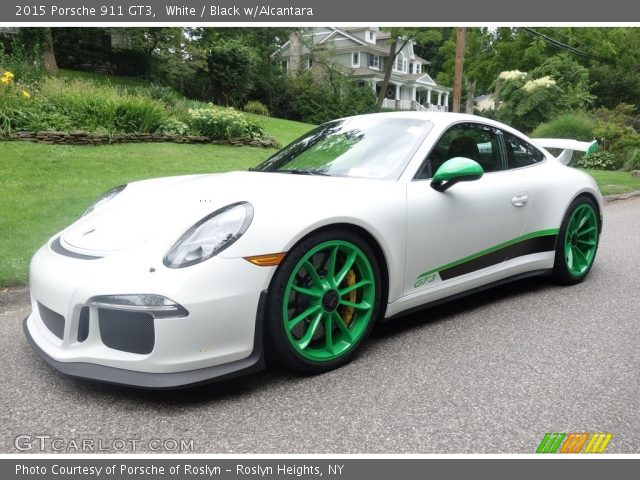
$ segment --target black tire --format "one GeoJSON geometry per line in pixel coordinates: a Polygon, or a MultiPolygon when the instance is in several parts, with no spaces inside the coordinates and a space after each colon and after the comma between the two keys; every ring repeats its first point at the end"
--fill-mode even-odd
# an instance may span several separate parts
{"type": "MultiPolygon", "coordinates": [[[[286,367],[307,374],[323,373],[341,366],[349,362],[369,335],[379,315],[381,299],[381,281],[379,265],[373,250],[359,235],[347,230],[336,229],[321,231],[310,235],[299,242],[287,255],[276,271],[269,288],[265,312],[265,346],[268,359],[272,359],[286,367]],[[305,357],[306,352],[294,347],[293,343],[301,338],[293,338],[293,328],[288,333],[284,324],[291,308],[294,312],[293,316],[308,308],[322,307],[312,316],[321,315],[322,320],[317,321],[322,327],[317,326],[311,337],[316,344],[332,342],[325,337],[326,315],[333,319],[332,314],[336,312],[343,320],[346,307],[335,306],[333,311],[326,311],[324,302],[328,292],[316,299],[309,297],[308,303],[297,311],[291,305],[298,305],[298,294],[302,300],[306,299],[305,295],[293,293],[292,287],[288,290],[289,282],[298,286],[301,280],[311,276],[304,270],[300,269],[301,261],[315,249],[322,248],[329,242],[345,242],[355,247],[365,257],[371,268],[366,271],[373,274],[374,284],[354,291],[366,289],[368,300],[373,294],[373,301],[366,304],[372,306],[367,316],[352,308],[351,317],[341,325],[350,330],[358,328],[359,336],[352,343],[346,350],[333,358],[319,360],[305,357]],[[324,337],[316,338],[319,329],[324,337]],[[286,314],[284,309],[285,294],[287,305],[286,314]]],[[[344,269],[348,279],[353,273],[354,283],[358,264],[354,263],[352,267],[346,267],[346,256],[340,268],[339,266],[343,253],[335,253],[340,257],[335,262],[334,272],[344,269]]],[[[346,333],[335,326],[331,331],[330,339],[345,338],[346,333]]],[[[324,280],[332,278],[327,270],[317,269],[318,278],[324,280]]],[[[311,314],[301,321],[301,329],[308,328],[313,322],[311,314]]],[[[318,260],[317,255],[323,255],[326,250],[320,250],[311,257],[312,263],[318,260]]],[[[351,294],[339,295],[337,286],[338,303],[351,294]]],[[[358,253],[359,263],[366,265],[358,253]]]]}
{"type": "Polygon", "coordinates": [[[563,219],[556,244],[554,267],[552,275],[552,279],[561,284],[568,285],[573,285],[582,282],[591,270],[599,244],[600,220],[598,213],[598,208],[592,197],[585,195],[581,195],[575,199],[568,208],[563,219]],[[596,228],[594,234],[595,245],[589,251],[589,260],[580,272],[572,271],[569,265],[569,259],[566,253],[567,242],[572,240],[567,235],[570,222],[573,216],[583,210],[586,211],[592,211],[595,217],[595,224],[596,228]]]}

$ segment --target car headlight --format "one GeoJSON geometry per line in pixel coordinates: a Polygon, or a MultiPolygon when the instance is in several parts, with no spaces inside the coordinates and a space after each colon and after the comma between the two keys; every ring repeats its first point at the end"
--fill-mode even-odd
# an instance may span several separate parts
{"type": "Polygon", "coordinates": [[[194,225],[181,236],[166,254],[163,263],[170,268],[180,268],[190,266],[211,258],[231,245],[240,238],[249,226],[253,217],[253,207],[248,202],[239,202],[224,207],[208,215],[194,225]]]}
{"type": "Polygon", "coordinates": [[[90,206],[85,210],[82,216],[85,216],[93,211],[98,207],[105,204],[111,200],[126,188],[127,184],[121,185],[113,188],[109,190],[102,195],[90,206]]]}

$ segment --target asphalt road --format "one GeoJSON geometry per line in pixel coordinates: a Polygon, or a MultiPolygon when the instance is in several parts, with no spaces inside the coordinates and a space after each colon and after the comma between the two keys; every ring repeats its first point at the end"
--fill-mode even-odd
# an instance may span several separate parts
{"type": "MultiPolygon", "coordinates": [[[[147,392],[67,379],[54,372],[28,347],[20,325],[28,310],[26,289],[0,293],[0,406],[0,446],[3,453],[15,453],[14,438],[19,435],[43,435],[63,439],[55,446],[75,453],[73,439],[88,439],[110,452],[124,448],[127,452],[143,452],[164,445],[151,440],[171,440],[163,448],[173,450],[172,440],[193,440],[193,452],[209,453],[533,453],[545,432],[612,432],[608,453],[640,453],[640,200],[631,200],[607,205],[600,249],[588,281],[573,287],[558,287],[541,280],[523,281],[379,326],[359,357],[348,366],[317,377],[302,377],[277,369],[220,384],[174,392],[147,392]]],[[[47,452],[54,451],[46,438],[47,452]]]]}

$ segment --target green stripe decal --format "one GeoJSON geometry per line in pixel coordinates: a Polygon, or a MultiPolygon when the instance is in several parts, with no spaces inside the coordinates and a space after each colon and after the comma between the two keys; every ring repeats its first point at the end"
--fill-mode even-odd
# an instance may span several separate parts
{"type": "Polygon", "coordinates": [[[431,270],[418,275],[417,280],[439,272],[465,263],[510,246],[533,238],[558,235],[560,229],[556,228],[554,229],[550,229],[542,230],[526,234],[506,242],[494,246],[476,253],[450,263],[443,265],[431,270]]]}
{"type": "Polygon", "coordinates": [[[554,453],[557,451],[566,435],[565,433],[546,433],[543,439],[537,449],[535,453],[554,453]]]}

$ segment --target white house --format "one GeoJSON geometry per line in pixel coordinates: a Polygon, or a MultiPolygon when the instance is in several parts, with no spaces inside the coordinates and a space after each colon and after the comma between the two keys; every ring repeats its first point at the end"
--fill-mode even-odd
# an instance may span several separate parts
{"type": "MultiPolygon", "coordinates": [[[[291,35],[289,39],[274,56],[279,57],[284,68],[293,73],[297,72],[301,68],[313,68],[314,56],[320,51],[328,51],[331,64],[341,67],[346,74],[351,74],[355,80],[372,89],[378,95],[383,82],[385,65],[390,59],[391,37],[389,32],[382,31],[375,27],[313,27],[291,35]]],[[[436,84],[425,70],[429,62],[414,53],[414,43],[410,39],[396,57],[382,107],[399,110],[434,110],[447,111],[450,89],[436,84]]]]}

